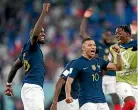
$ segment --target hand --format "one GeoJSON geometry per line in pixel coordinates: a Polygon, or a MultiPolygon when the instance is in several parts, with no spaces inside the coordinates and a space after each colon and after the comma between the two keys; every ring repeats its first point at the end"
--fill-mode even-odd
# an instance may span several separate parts
{"type": "Polygon", "coordinates": [[[72,97],[68,97],[64,100],[68,103],[72,103],[73,102],[73,98],[72,97]]]}
{"type": "Polygon", "coordinates": [[[50,110],[57,110],[57,103],[52,103],[51,108],[50,106],[50,110]]]}
{"type": "Polygon", "coordinates": [[[10,96],[14,96],[13,92],[12,87],[11,85],[6,85],[6,90],[4,92],[5,95],[10,96]]]}
{"type": "Polygon", "coordinates": [[[89,18],[93,13],[92,8],[88,8],[84,13],[84,17],[87,18],[89,18]]]}
{"type": "Polygon", "coordinates": [[[50,3],[44,3],[43,6],[43,10],[44,12],[48,12],[48,11],[50,7],[50,3]]]}
{"type": "Polygon", "coordinates": [[[120,48],[116,43],[112,48],[115,52],[120,53],[120,48]]]}

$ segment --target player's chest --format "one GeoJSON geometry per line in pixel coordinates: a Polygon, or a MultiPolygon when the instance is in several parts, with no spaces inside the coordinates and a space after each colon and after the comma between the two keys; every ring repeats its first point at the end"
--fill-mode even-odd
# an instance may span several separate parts
{"type": "Polygon", "coordinates": [[[120,49],[122,57],[128,60],[129,59],[131,59],[135,57],[133,56],[137,56],[138,51],[133,51],[133,48],[125,49],[122,48],[120,49]]]}
{"type": "Polygon", "coordinates": [[[27,50],[22,53],[23,57],[23,59],[27,59],[30,60],[28,59],[37,60],[39,57],[39,59],[43,59],[43,56],[41,50],[38,49],[37,51],[33,51],[27,50]]]}
{"type": "Polygon", "coordinates": [[[82,75],[91,75],[97,73],[99,74],[101,71],[100,67],[101,68],[100,66],[101,65],[96,62],[88,62],[88,63],[83,65],[81,71],[82,75]]]}

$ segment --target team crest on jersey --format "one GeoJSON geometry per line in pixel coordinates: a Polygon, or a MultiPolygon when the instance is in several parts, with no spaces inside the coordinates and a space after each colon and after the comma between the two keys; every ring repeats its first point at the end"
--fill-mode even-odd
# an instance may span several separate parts
{"type": "Polygon", "coordinates": [[[95,70],[96,70],[96,66],[94,65],[92,65],[92,69],[95,70]]]}

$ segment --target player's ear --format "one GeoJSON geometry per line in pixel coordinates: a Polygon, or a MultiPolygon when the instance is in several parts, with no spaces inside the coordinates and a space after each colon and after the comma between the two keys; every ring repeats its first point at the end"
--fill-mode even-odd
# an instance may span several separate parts
{"type": "Polygon", "coordinates": [[[85,51],[85,47],[86,46],[82,45],[82,50],[85,51]]]}

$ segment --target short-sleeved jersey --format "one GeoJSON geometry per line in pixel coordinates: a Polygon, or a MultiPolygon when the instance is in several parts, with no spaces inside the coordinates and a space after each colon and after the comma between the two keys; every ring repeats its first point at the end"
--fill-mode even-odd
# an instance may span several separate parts
{"type": "MultiPolygon", "coordinates": [[[[75,80],[71,86],[71,96],[74,98],[72,99],[77,99],[78,98],[79,90],[79,83],[77,79],[75,79],[75,80]]],[[[70,68],[72,64],[75,60],[73,60],[67,64],[64,70],[60,76],[62,78],[63,78],[66,82],[67,78],[72,71],[72,69],[70,68]]],[[[62,100],[66,99],[65,87],[65,83],[62,87],[61,91],[58,98],[58,101],[62,101],[62,100]]]]}
{"type": "Polygon", "coordinates": [[[105,98],[102,88],[102,70],[105,70],[108,64],[108,62],[98,57],[93,58],[90,60],[82,56],[80,58],[76,59],[76,61],[71,65],[72,71],[72,72],[69,76],[72,78],[78,78],[80,85],[79,97],[79,101],[80,107],[84,104],[89,102],[96,103],[102,103],[106,102],[105,99],[105,98]]]}
{"type": "Polygon", "coordinates": [[[43,56],[42,52],[40,48],[40,45],[37,43],[32,46],[30,40],[23,46],[23,48],[21,54],[20,59],[22,62],[25,70],[25,74],[23,82],[23,84],[25,83],[36,84],[41,86],[42,88],[43,86],[44,79],[45,73],[45,69],[44,65],[43,56]]]}
{"type": "MultiPolygon", "coordinates": [[[[110,51],[110,47],[114,44],[113,43],[106,45],[98,41],[95,41],[97,49],[99,50],[98,56],[102,58],[107,61],[109,61],[108,56],[110,51]]],[[[115,71],[111,71],[107,70],[109,71],[105,71],[106,75],[112,76],[116,76],[116,72],[115,71]]]]}
{"type": "MultiPolygon", "coordinates": [[[[137,47],[137,40],[132,40],[134,41],[131,41],[128,43],[121,45],[120,46],[121,55],[122,59],[122,71],[117,71],[116,78],[117,82],[125,82],[135,86],[136,85],[138,85],[138,70],[137,66],[138,62],[137,56],[138,52],[137,47]]],[[[110,48],[113,58],[114,59],[112,59],[115,64],[116,64],[116,59],[117,57],[116,52],[114,52],[112,48],[110,48]]]]}

